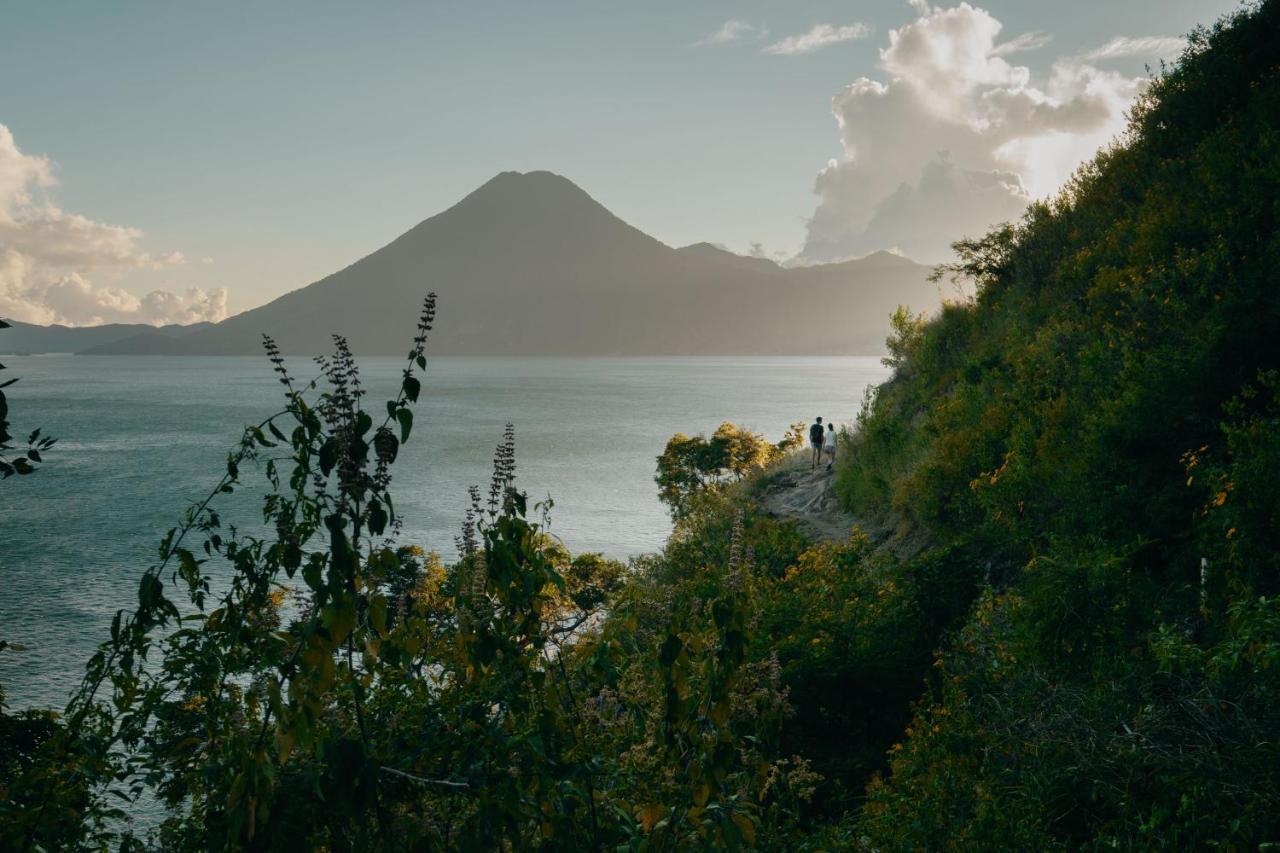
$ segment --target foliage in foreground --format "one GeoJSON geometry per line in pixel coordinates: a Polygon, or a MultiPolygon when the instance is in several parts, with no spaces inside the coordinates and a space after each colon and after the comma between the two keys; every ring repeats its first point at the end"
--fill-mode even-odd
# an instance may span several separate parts
{"type": "MultiPolygon", "coordinates": [[[[430,304],[397,396],[378,425],[365,409],[358,371],[340,339],[336,358],[321,365],[326,390],[296,383],[268,345],[287,395],[283,411],[248,430],[216,487],[163,542],[159,561],[140,582],[138,609],[119,615],[62,722],[45,713],[30,719],[0,791],[0,838],[6,848],[110,847],[175,849],[595,849],[672,850],[800,847],[852,804],[904,724],[939,637],[956,620],[976,574],[962,548],[902,567],[854,530],[845,542],[813,545],[790,523],[761,514],[748,483],[723,472],[684,495],[673,536],[663,551],[625,566],[592,554],[572,556],[549,535],[514,484],[514,434],[500,444],[488,495],[475,492],[454,565],[397,540],[390,472],[412,422],[430,304]],[[265,539],[245,535],[219,517],[216,500],[255,468],[266,477],[265,539]],[[153,831],[129,816],[149,803],[167,816],[153,831]]],[[[748,433],[723,428],[713,440],[750,451],[717,456],[750,471],[783,451],[748,433]]]]}
{"type": "MultiPolygon", "coordinates": [[[[10,435],[9,404],[3,389],[18,382],[17,377],[0,382],[0,479],[6,479],[14,474],[23,475],[33,473],[42,461],[42,453],[52,447],[56,440],[47,436],[42,438],[40,429],[36,429],[28,435],[25,446],[14,444],[14,436],[10,435]],[[14,450],[19,451],[17,456],[9,456],[14,450]]],[[[0,320],[0,329],[11,328],[4,320],[0,320]]],[[[4,366],[0,364],[0,370],[5,370],[4,366]]]]}
{"type": "MultiPolygon", "coordinates": [[[[3,685],[0,685],[0,819],[5,816],[4,803],[9,800],[11,781],[41,770],[41,750],[50,739],[60,734],[60,725],[55,714],[42,710],[30,710],[11,715],[4,713],[6,706],[3,685]]],[[[29,434],[25,448],[15,443],[10,431],[10,406],[4,390],[19,381],[16,377],[0,383],[0,482],[14,475],[28,475],[34,473],[43,461],[42,452],[52,447],[56,439],[42,436],[39,428],[29,434]],[[7,455],[16,450],[20,454],[6,459],[7,455]]],[[[80,781],[67,785],[63,795],[65,800],[78,804],[85,800],[87,793],[86,783],[80,781]]],[[[26,651],[22,645],[0,638],[0,653],[26,651]]],[[[6,321],[0,320],[0,329],[12,328],[6,321]]]]}
{"type": "MultiPolygon", "coordinates": [[[[474,490],[455,565],[400,542],[391,488],[391,468],[411,431],[434,300],[427,301],[397,396],[373,419],[354,360],[340,337],[317,382],[298,383],[268,339],[267,348],[286,395],[283,410],[247,430],[215,487],[161,543],[158,562],[141,576],[136,610],[119,613],[60,724],[49,714],[0,769],[0,848],[21,850],[106,847],[175,849],[590,849],[678,850],[751,845],[764,827],[795,819],[794,803],[807,777],[802,761],[778,757],[778,732],[788,706],[776,673],[752,646],[756,574],[741,525],[727,528],[715,586],[695,602],[650,595],[616,563],[593,555],[571,556],[551,537],[515,485],[514,431],[499,444],[488,495],[474,490]],[[237,489],[254,469],[266,479],[260,537],[221,519],[217,496],[237,489]],[[150,832],[129,818],[150,803],[167,816],[150,832]]],[[[16,718],[0,717],[7,747],[16,718]]]]}

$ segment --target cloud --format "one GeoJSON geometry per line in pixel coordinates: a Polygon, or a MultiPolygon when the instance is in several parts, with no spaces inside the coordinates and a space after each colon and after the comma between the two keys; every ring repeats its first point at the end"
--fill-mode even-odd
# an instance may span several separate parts
{"type": "Polygon", "coordinates": [[[76,214],[68,214],[50,203],[39,207],[30,206],[8,222],[0,221],[0,244],[50,264],[75,267],[112,266],[158,269],[185,262],[182,253],[174,251],[157,256],[137,251],[136,243],[143,235],[139,229],[102,224],[76,214]]]}
{"type": "Polygon", "coordinates": [[[56,185],[51,162],[46,157],[22,153],[8,127],[0,123],[0,316],[28,322],[90,325],[108,322],[165,323],[223,319],[226,315],[226,290],[207,293],[194,288],[180,295],[157,289],[140,298],[120,288],[94,284],[89,275],[97,270],[107,274],[132,269],[162,270],[186,262],[181,252],[172,251],[156,255],[139,249],[142,232],[135,228],[106,224],[63,210],[47,198],[47,191],[56,185]]]}
{"type": "Polygon", "coordinates": [[[1160,37],[1115,37],[1100,47],[1080,55],[1079,59],[1088,62],[1119,58],[1136,57],[1151,59],[1172,59],[1179,55],[1188,43],[1183,38],[1158,36],[1160,37]]]}
{"type": "Polygon", "coordinates": [[[778,55],[801,55],[811,53],[831,45],[863,38],[871,33],[871,27],[863,22],[840,26],[824,23],[819,23],[805,33],[789,36],[763,48],[763,52],[778,55]]]}
{"type": "Polygon", "coordinates": [[[788,260],[791,253],[785,250],[770,250],[762,241],[749,241],[748,248],[746,252],[747,257],[762,259],[767,260],[780,265],[788,260]]]}
{"type": "Polygon", "coordinates": [[[1126,111],[1146,81],[1100,69],[1082,57],[1059,58],[1039,75],[1005,57],[1046,44],[1049,36],[1034,32],[1000,43],[1001,23],[985,10],[964,3],[948,8],[913,2],[918,15],[912,22],[891,31],[878,57],[883,79],[859,78],[834,95],[832,109],[840,134],[841,156],[831,160],[815,179],[815,192],[819,197],[798,262],[815,263],[855,257],[890,245],[921,261],[939,261],[949,256],[951,241],[984,233],[991,225],[1017,218],[1031,199],[1054,194],[1079,164],[1124,128],[1126,111]]]}
{"type": "Polygon", "coordinates": [[[740,41],[749,38],[763,39],[768,33],[766,27],[754,25],[738,19],[729,19],[718,29],[693,44],[693,46],[710,46],[721,45],[740,41]]]}
{"type": "Polygon", "coordinates": [[[14,138],[8,128],[0,123],[0,224],[12,224],[11,208],[30,203],[30,190],[34,187],[51,187],[54,183],[51,165],[47,158],[24,155],[18,150],[14,138]]]}
{"type": "Polygon", "coordinates": [[[210,293],[197,288],[190,288],[180,294],[156,289],[140,298],[119,288],[95,286],[76,273],[70,273],[45,288],[42,295],[44,304],[60,317],[79,317],[84,325],[119,322],[123,323],[184,324],[226,317],[227,292],[223,288],[210,293]]]}
{"type": "Polygon", "coordinates": [[[1006,42],[996,45],[990,53],[994,56],[1003,56],[1021,52],[1033,51],[1045,46],[1052,41],[1052,35],[1039,31],[1034,31],[1021,34],[1006,42]]]}

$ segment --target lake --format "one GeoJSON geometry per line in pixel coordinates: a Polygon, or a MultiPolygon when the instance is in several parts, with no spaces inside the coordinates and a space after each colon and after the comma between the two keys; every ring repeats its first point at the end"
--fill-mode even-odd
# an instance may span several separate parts
{"type": "MultiPolygon", "coordinates": [[[[62,706],[117,609],[134,604],[138,577],[154,559],[159,540],[187,506],[215,485],[244,425],[278,410],[282,391],[264,358],[5,356],[6,377],[22,377],[8,392],[16,436],[38,427],[59,440],[36,475],[11,478],[0,487],[0,638],[27,646],[26,652],[0,654],[0,679],[11,707],[62,706]]],[[[471,484],[487,485],[492,455],[507,421],[516,424],[517,484],[535,500],[553,497],[552,530],[573,552],[596,551],[622,559],[660,548],[671,528],[653,481],[656,459],[671,434],[709,432],[728,419],[777,441],[790,423],[820,415],[846,425],[856,416],[866,387],[886,380],[888,372],[875,357],[846,358],[708,358],[580,359],[437,358],[428,364],[412,436],[394,466],[393,496],[405,523],[401,540],[452,555],[471,484]]],[[[368,406],[375,413],[398,388],[400,359],[361,359],[368,406]]],[[[224,523],[260,524],[257,499],[266,483],[261,477],[245,472],[246,491],[222,502],[224,523]]],[[[288,359],[294,375],[310,378],[316,369],[306,358],[288,359]]]]}

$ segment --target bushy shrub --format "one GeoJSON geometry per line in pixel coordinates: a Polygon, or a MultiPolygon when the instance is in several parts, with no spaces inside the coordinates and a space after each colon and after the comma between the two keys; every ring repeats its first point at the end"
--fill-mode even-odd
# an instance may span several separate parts
{"type": "Polygon", "coordinates": [[[699,495],[742,481],[749,474],[757,472],[803,444],[804,426],[801,422],[793,425],[778,443],[769,443],[762,434],[752,432],[727,421],[720,425],[709,439],[701,435],[690,437],[680,432],[670,439],[657,461],[656,481],[659,487],[659,497],[667,505],[673,517],[679,519],[692,511],[692,504],[699,495]]]}

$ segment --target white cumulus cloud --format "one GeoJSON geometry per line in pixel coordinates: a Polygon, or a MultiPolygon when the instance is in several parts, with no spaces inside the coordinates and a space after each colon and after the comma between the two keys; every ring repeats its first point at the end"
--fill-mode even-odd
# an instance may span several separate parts
{"type": "Polygon", "coordinates": [[[869,25],[860,23],[838,26],[827,23],[819,23],[805,33],[789,36],[765,47],[763,51],[770,54],[790,56],[808,54],[828,46],[863,38],[872,33],[869,25]]]}
{"type": "Polygon", "coordinates": [[[890,245],[923,262],[946,259],[950,243],[966,236],[979,236],[996,223],[1017,218],[1031,199],[1053,194],[1077,167],[1124,128],[1126,111],[1146,81],[1099,68],[1085,56],[1060,57],[1042,74],[1008,60],[1011,54],[1044,46],[1050,37],[1032,32],[1000,43],[1001,23],[987,11],[965,3],[946,8],[919,2],[911,4],[918,14],[912,22],[890,32],[879,57],[882,79],[859,78],[836,94],[831,105],[840,133],[841,154],[820,171],[814,186],[819,199],[798,262],[813,263],[855,257],[890,245]]]}
{"type": "Polygon", "coordinates": [[[56,185],[51,164],[47,157],[22,153],[8,127],[0,123],[0,316],[27,322],[90,325],[111,322],[173,323],[223,319],[226,315],[226,291],[221,289],[208,293],[194,288],[179,294],[157,290],[140,298],[118,287],[95,284],[89,276],[96,271],[136,269],[161,269],[184,263],[182,252],[172,251],[157,255],[139,249],[142,232],[135,228],[106,224],[63,210],[47,198],[47,190],[56,185]]]}

